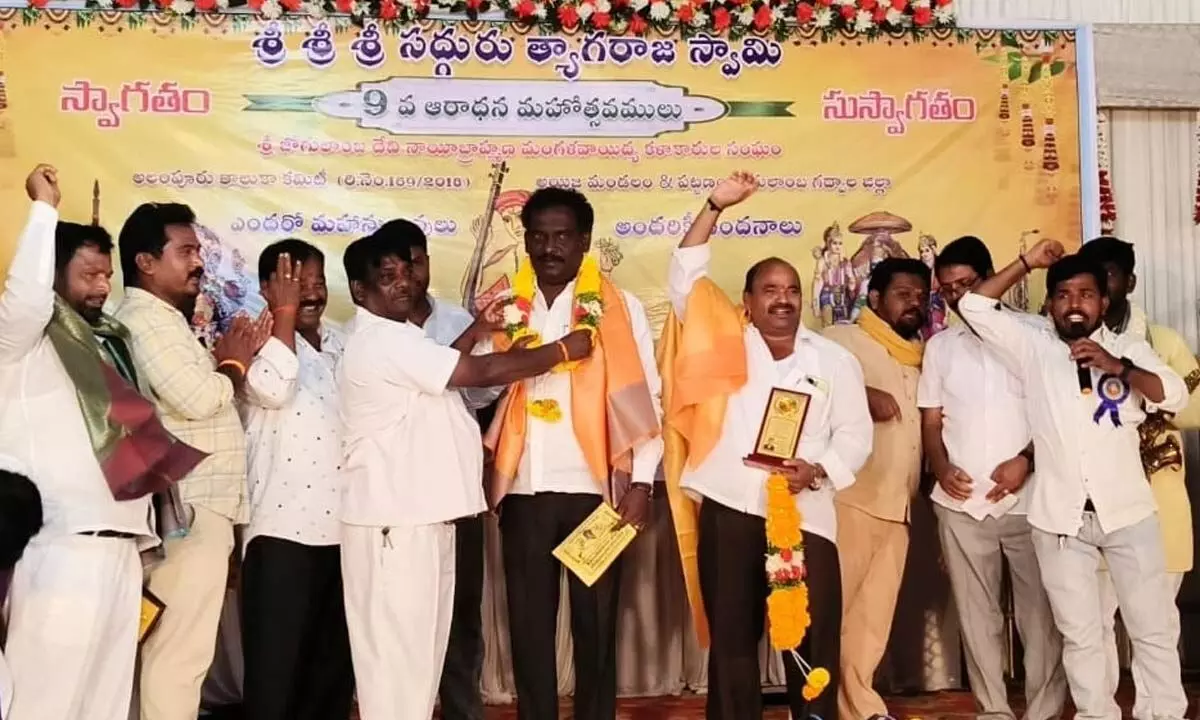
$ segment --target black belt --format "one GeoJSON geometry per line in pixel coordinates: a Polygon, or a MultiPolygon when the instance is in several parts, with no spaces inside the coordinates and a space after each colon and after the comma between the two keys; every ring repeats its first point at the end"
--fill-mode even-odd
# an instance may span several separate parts
{"type": "Polygon", "coordinates": [[[1084,512],[1095,512],[1095,508],[1092,501],[1089,497],[1085,502],[1083,509],[1084,512]]]}
{"type": "Polygon", "coordinates": [[[123,532],[106,530],[99,531],[88,531],[76,533],[77,535],[113,539],[135,539],[137,535],[123,532]]]}

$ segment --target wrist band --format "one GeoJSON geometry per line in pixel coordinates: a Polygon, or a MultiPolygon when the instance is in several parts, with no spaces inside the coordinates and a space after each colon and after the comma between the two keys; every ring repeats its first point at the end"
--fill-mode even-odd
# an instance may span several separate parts
{"type": "Polygon", "coordinates": [[[1032,268],[1021,253],[1018,257],[1026,272],[1032,272],[1032,268]]]}
{"type": "Polygon", "coordinates": [[[708,207],[714,212],[719,213],[724,209],[717,205],[710,197],[706,201],[708,207]]]}
{"type": "Polygon", "coordinates": [[[238,360],[230,359],[226,359],[217,364],[217,368],[218,372],[222,368],[227,366],[236,368],[240,372],[243,377],[245,377],[247,373],[247,369],[245,365],[238,360]]]}
{"type": "Polygon", "coordinates": [[[556,342],[556,347],[559,349],[562,356],[562,362],[570,362],[569,352],[564,342],[560,340],[556,342]]]}

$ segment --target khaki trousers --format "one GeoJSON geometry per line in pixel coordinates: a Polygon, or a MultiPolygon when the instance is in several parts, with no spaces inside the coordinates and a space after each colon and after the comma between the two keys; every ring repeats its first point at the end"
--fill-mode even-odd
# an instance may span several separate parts
{"type": "Polygon", "coordinates": [[[1009,703],[1003,661],[1006,648],[1004,609],[1001,602],[1003,562],[1007,559],[1012,583],[1015,619],[1024,649],[1024,670],[1027,720],[1049,720],[1060,717],[1068,690],[1061,662],[1062,644],[1042,582],[1027,516],[1014,514],[979,521],[966,514],[935,505],[942,548],[961,625],[971,690],[980,711],[978,718],[986,720],[1014,719],[1009,703]]]}
{"type": "Polygon", "coordinates": [[[200,506],[194,506],[195,517],[191,530],[184,538],[166,540],[166,559],[151,572],[149,588],[166,606],[158,626],[143,645],[139,695],[142,720],[195,720],[199,711],[201,688],[214,656],[218,626],[225,597],[230,555],[234,547],[233,525],[231,520],[200,506]]]}
{"type": "Polygon", "coordinates": [[[887,715],[886,705],[873,686],[875,674],[886,649],[904,569],[909,539],[907,524],[878,519],[860,510],[837,504],[838,537],[843,591],[843,612],[841,642],[841,684],[838,697],[839,720],[864,720],[874,715],[887,715]]]}

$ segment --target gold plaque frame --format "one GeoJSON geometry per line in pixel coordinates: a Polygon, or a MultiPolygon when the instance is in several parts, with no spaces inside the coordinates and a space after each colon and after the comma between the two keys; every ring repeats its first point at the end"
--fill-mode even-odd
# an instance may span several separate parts
{"type": "Polygon", "coordinates": [[[812,398],[810,394],[798,391],[776,387],[771,390],[752,452],[745,458],[745,462],[771,472],[783,468],[785,461],[795,458],[809,407],[812,398]]]}

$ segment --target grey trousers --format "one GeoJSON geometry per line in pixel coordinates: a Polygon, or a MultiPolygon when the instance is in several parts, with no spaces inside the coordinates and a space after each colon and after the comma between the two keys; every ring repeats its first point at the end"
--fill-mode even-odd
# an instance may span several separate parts
{"type": "Polygon", "coordinates": [[[1121,711],[1114,698],[1109,681],[1097,569],[1103,555],[1116,589],[1121,613],[1133,644],[1133,661],[1149,698],[1149,716],[1157,720],[1181,720],[1187,711],[1187,698],[1183,689],[1178,648],[1179,628],[1173,590],[1166,573],[1160,526],[1154,514],[1136,524],[1106,533],[1093,512],[1084,512],[1082,528],[1074,538],[1033,529],[1033,537],[1044,584],[1064,643],[1063,662],[1076,708],[1076,720],[1121,720],[1121,711]]]}
{"type": "Polygon", "coordinates": [[[1024,648],[1026,720],[1048,720],[1060,717],[1066,697],[1067,685],[1061,661],[1062,644],[1041,579],[1027,516],[1013,514],[979,521],[966,514],[935,505],[941,544],[961,625],[970,686],[982,717],[991,720],[1014,720],[1004,676],[1005,620],[1001,597],[1003,562],[1007,559],[1012,583],[1016,625],[1024,648]]]}
{"type": "MultiPolygon", "coordinates": [[[[1107,654],[1108,675],[1111,691],[1115,695],[1119,686],[1120,668],[1115,623],[1119,603],[1115,586],[1108,571],[1104,569],[1099,574],[1101,611],[1105,621],[1104,638],[1107,654]]],[[[1135,687],[1135,699],[1132,710],[1132,715],[1135,720],[1153,720],[1149,695],[1146,689],[1147,684],[1139,665],[1132,665],[1131,672],[1135,687]]],[[[1177,597],[1184,577],[1184,573],[1167,573],[1173,597],[1177,597]]],[[[1172,632],[1180,633],[1178,612],[1171,615],[1174,621],[1172,632]]]]}

